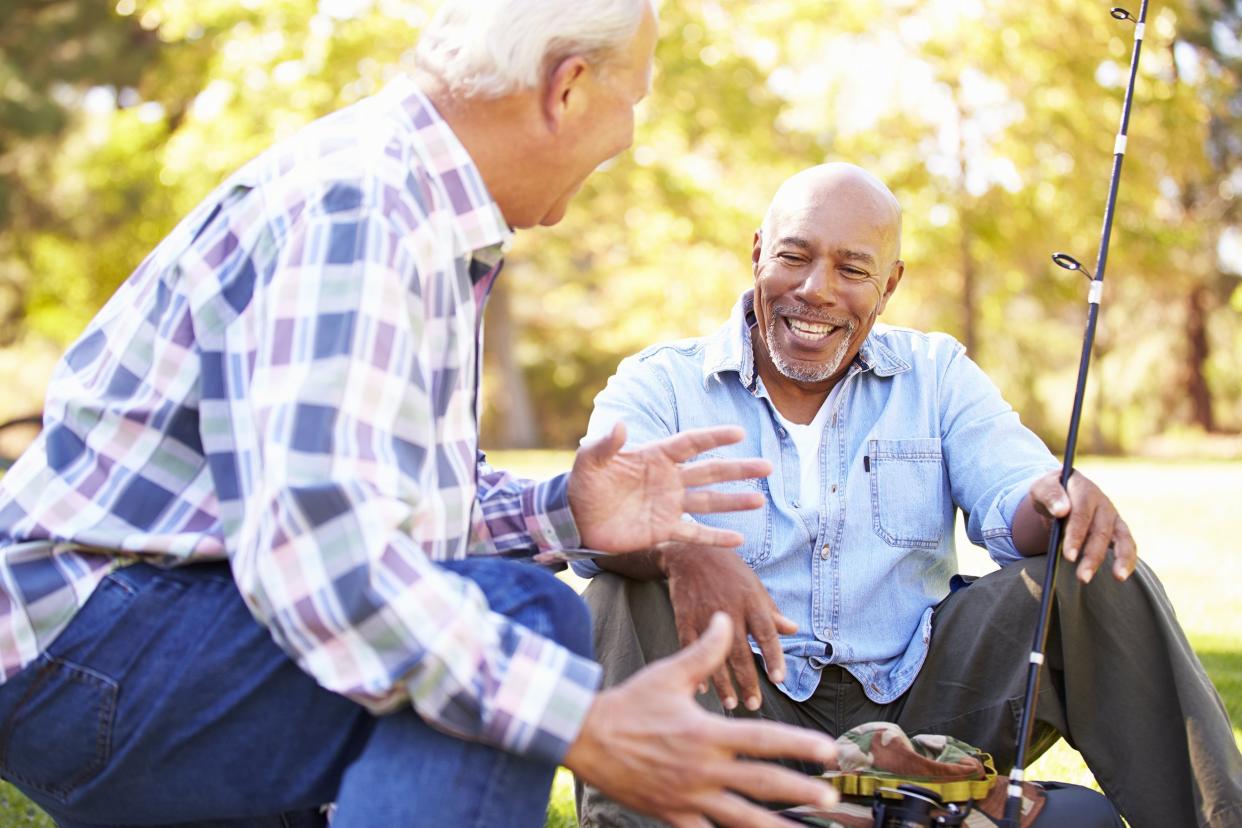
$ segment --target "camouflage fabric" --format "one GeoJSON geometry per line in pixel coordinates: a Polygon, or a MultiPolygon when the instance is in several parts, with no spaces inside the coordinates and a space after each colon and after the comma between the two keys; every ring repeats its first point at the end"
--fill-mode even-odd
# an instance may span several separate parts
{"type": "Polygon", "coordinates": [[[911,738],[897,725],[887,722],[872,722],[855,727],[837,738],[838,756],[835,768],[830,768],[827,775],[864,773],[869,776],[899,778],[914,781],[941,782],[955,780],[982,780],[986,777],[985,754],[976,748],[950,736],[922,734],[911,738]]]}
{"type": "MultiPolygon", "coordinates": [[[[872,722],[853,728],[837,738],[838,756],[834,766],[830,766],[822,776],[847,794],[865,792],[867,796],[844,796],[841,803],[828,810],[802,806],[782,813],[806,824],[826,828],[873,828],[872,791],[879,788],[894,788],[907,782],[939,791],[946,802],[971,802],[971,811],[961,824],[970,828],[993,828],[1003,814],[1008,784],[1006,777],[996,775],[989,756],[971,745],[949,736],[923,734],[911,738],[897,725],[885,722],[872,722]]],[[[1029,828],[1044,805],[1044,791],[1036,784],[1023,782],[1022,828],[1029,828]]],[[[939,809],[932,816],[948,814],[947,810],[939,809]]]]}

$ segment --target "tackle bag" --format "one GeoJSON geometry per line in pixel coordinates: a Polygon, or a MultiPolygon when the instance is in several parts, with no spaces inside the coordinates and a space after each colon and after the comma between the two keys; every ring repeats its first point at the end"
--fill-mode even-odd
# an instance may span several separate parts
{"type": "MultiPolygon", "coordinates": [[[[823,773],[824,780],[838,789],[843,799],[830,810],[804,806],[783,811],[781,815],[817,828],[876,828],[880,826],[912,824],[995,828],[1002,819],[1010,780],[997,772],[990,755],[952,736],[922,734],[910,738],[895,723],[873,722],[851,729],[837,738],[838,758],[823,773]],[[884,815],[895,813],[903,799],[924,800],[922,821],[903,822],[884,815]]],[[[1122,824],[1110,802],[1100,794],[1080,786],[1049,782],[1022,782],[1021,828],[1121,828],[1122,824]]]]}

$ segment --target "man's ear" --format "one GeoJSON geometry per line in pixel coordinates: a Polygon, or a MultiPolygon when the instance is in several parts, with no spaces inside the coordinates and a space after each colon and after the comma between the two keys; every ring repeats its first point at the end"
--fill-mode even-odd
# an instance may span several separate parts
{"type": "Polygon", "coordinates": [[[543,112],[546,124],[551,132],[559,133],[567,117],[574,108],[578,106],[584,93],[583,86],[590,69],[589,63],[582,57],[575,54],[563,59],[553,67],[548,75],[543,100],[543,112]]]}
{"type": "Polygon", "coordinates": [[[755,230],[752,245],[752,271],[756,268],[761,257],[762,249],[762,228],[755,230]]]}
{"type": "Polygon", "coordinates": [[[890,275],[885,285],[885,289],[877,308],[877,315],[883,312],[889,299],[895,291],[904,273],[904,262],[901,260],[896,260],[890,269],[890,275]]]}

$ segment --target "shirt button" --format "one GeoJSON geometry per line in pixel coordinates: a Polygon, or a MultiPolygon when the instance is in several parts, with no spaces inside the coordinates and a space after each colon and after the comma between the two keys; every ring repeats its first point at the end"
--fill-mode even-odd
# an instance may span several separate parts
{"type": "Polygon", "coordinates": [[[799,500],[795,499],[792,502],[792,506],[795,508],[800,508],[800,504],[799,500]]]}
{"type": "Polygon", "coordinates": [[[787,436],[787,432],[783,427],[778,429],[778,435],[782,438],[783,438],[787,436]]]}
{"type": "Polygon", "coordinates": [[[829,559],[831,555],[830,545],[825,544],[822,548],[820,553],[820,557],[825,560],[829,559]]]}
{"type": "Polygon", "coordinates": [[[838,488],[837,484],[832,484],[831,489],[831,493],[836,493],[838,488]]]}

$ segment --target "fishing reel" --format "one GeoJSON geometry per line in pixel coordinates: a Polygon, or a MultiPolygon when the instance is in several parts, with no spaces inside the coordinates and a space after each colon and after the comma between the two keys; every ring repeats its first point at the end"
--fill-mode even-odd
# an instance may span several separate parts
{"type": "Polygon", "coordinates": [[[970,811],[970,804],[945,803],[937,792],[911,784],[903,784],[896,788],[880,788],[872,806],[874,828],[949,828],[962,825],[970,811]],[[898,799],[886,797],[881,794],[898,795],[898,799]]]}

